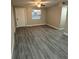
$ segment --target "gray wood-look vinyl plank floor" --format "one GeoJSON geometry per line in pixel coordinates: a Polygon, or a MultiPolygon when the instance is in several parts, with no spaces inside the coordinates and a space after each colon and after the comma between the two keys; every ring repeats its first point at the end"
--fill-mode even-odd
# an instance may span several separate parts
{"type": "Polygon", "coordinates": [[[59,31],[52,28],[48,26],[38,26],[34,27],[25,27],[17,28],[16,31],[15,40],[15,44],[13,54],[12,59],[68,59],[68,37],[64,35],[63,36],[63,31],[59,31]]]}

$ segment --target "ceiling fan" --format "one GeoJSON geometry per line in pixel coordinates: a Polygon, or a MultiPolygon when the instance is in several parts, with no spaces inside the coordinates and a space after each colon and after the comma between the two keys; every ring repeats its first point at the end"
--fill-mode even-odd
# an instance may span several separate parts
{"type": "Polygon", "coordinates": [[[50,3],[50,1],[46,1],[38,0],[33,0],[35,1],[30,1],[26,3],[33,4],[38,7],[39,7],[39,8],[43,6],[43,7],[48,3],[50,3]]]}

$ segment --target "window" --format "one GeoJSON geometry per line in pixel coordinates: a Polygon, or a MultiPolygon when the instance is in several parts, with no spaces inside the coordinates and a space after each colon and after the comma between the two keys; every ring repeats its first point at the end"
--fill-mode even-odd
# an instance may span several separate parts
{"type": "Polygon", "coordinates": [[[34,10],[33,8],[32,13],[32,19],[40,19],[41,17],[41,10],[34,10]]]}

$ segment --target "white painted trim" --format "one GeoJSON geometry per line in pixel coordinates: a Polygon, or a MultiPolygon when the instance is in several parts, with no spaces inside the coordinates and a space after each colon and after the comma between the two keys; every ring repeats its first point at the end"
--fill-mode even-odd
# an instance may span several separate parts
{"type": "Polygon", "coordinates": [[[45,25],[47,24],[33,24],[31,25],[20,26],[16,26],[17,28],[20,27],[29,27],[36,26],[45,25]]]}
{"type": "Polygon", "coordinates": [[[59,30],[59,28],[49,24],[45,24],[51,27],[59,30]]]}
{"type": "Polygon", "coordinates": [[[47,25],[58,30],[64,30],[64,28],[59,28],[49,24],[45,24],[47,25]]]}
{"type": "Polygon", "coordinates": [[[27,27],[38,26],[43,25],[47,25],[58,30],[63,30],[65,28],[59,28],[49,24],[33,24],[31,25],[20,26],[15,26],[18,27],[27,27]]]}
{"type": "Polygon", "coordinates": [[[59,30],[64,30],[64,28],[59,28],[59,30]]]}
{"type": "Polygon", "coordinates": [[[68,36],[68,33],[64,32],[64,35],[68,36]]]}
{"type": "Polygon", "coordinates": [[[35,24],[31,25],[26,25],[27,27],[36,26],[45,25],[47,24],[35,24]]]}
{"type": "Polygon", "coordinates": [[[21,27],[26,27],[24,26],[16,26],[16,28],[21,27]]]}

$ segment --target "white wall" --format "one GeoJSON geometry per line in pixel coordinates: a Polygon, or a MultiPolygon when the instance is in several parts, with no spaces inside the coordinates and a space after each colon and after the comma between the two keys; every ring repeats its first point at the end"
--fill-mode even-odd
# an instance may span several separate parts
{"type": "Polygon", "coordinates": [[[41,11],[41,19],[35,20],[32,19],[32,7],[28,7],[27,9],[26,7],[27,13],[27,25],[31,25],[38,24],[45,24],[46,22],[45,23],[46,17],[46,10],[45,9],[41,9],[42,13],[41,11]]]}
{"type": "Polygon", "coordinates": [[[51,25],[58,28],[60,24],[60,20],[61,12],[61,3],[60,3],[58,4],[57,4],[54,6],[47,8],[47,19],[46,20],[47,24],[51,25]]]}
{"type": "Polygon", "coordinates": [[[11,52],[13,52],[14,42],[14,36],[15,28],[15,24],[14,15],[13,6],[11,6],[11,52]]]}
{"type": "Polygon", "coordinates": [[[66,20],[67,12],[67,5],[62,5],[62,9],[61,16],[60,24],[60,28],[64,28],[66,20]]]}
{"type": "Polygon", "coordinates": [[[26,19],[25,22],[26,25],[33,25],[42,24],[46,24],[46,9],[42,8],[44,9],[41,9],[41,19],[35,20],[32,19],[32,9],[36,9],[37,8],[27,7],[14,7],[17,8],[25,8],[26,9],[25,14],[26,19]]]}

